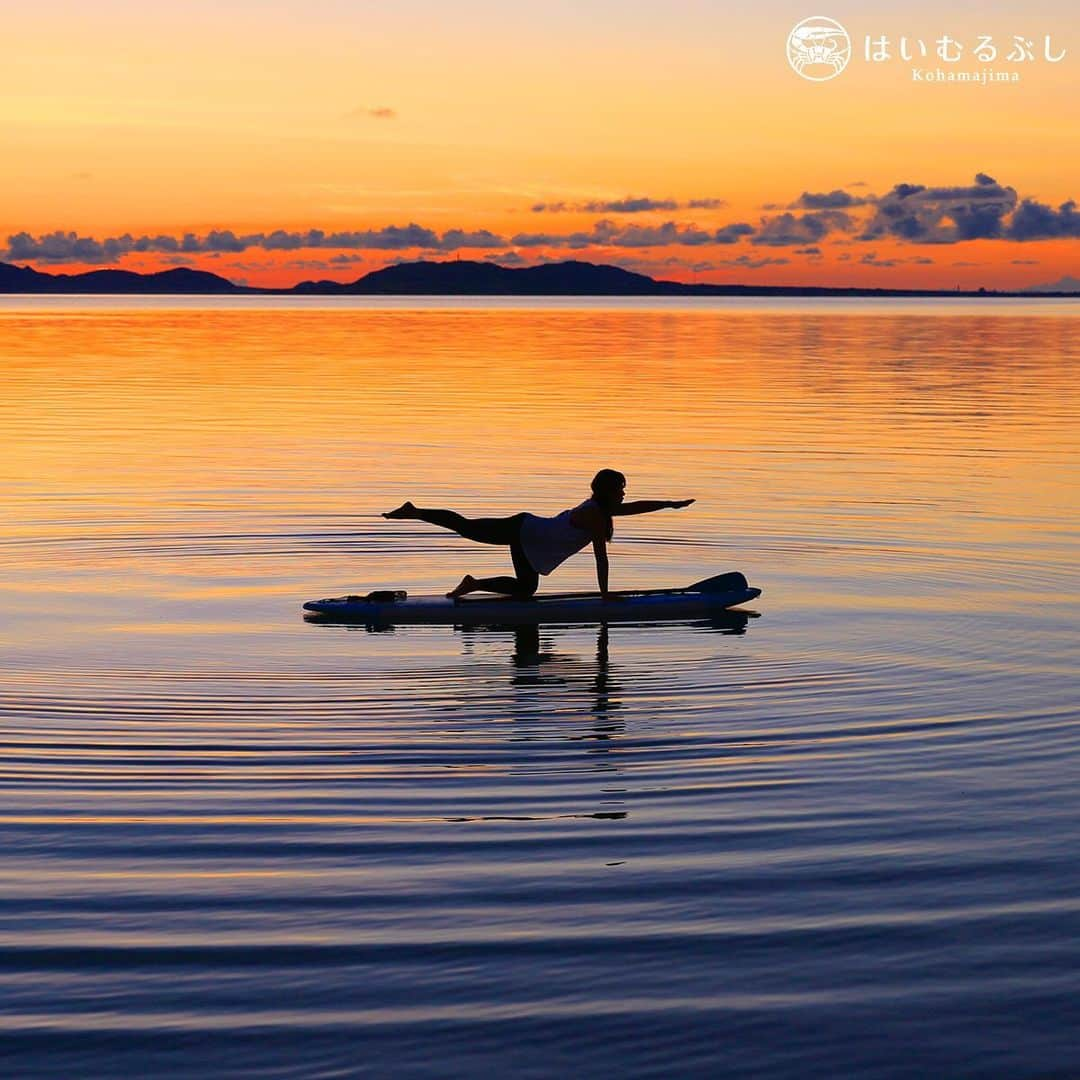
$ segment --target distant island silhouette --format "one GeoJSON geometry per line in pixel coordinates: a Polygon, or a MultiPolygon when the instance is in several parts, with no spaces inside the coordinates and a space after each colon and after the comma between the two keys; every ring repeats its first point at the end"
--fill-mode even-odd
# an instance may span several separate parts
{"type": "Polygon", "coordinates": [[[279,295],[577,296],[705,296],[1024,297],[1080,297],[1080,292],[1037,289],[1016,291],[916,289],[845,287],[691,284],[655,279],[614,266],[572,260],[523,268],[507,268],[494,263],[465,260],[433,261],[422,260],[396,264],[368,273],[353,282],[303,281],[287,289],[238,285],[217,274],[183,267],[147,274],[118,269],[105,269],[75,274],[50,274],[0,261],[0,294],[22,293],[65,294],[239,295],[244,294],[279,295]]]}

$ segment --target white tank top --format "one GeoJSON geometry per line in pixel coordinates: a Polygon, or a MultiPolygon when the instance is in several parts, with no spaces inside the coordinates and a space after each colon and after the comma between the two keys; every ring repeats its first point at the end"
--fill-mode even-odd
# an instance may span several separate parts
{"type": "Polygon", "coordinates": [[[521,530],[521,543],[529,562],[539,575],[547,575],[568,558],[588,545],[592,538],[590,533],[572,524],[570,520],[571,514],[589,504],[593,500],[587,499],[576,507],[565,510],[553,517],[544,517],[527,513],[523,515],[521,530]]]}

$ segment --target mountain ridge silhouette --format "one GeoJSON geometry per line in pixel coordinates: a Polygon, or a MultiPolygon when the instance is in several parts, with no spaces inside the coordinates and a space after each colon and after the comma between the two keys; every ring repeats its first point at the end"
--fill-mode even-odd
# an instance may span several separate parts
{"type": "Polygon", "coordinates": [[[421,260],[402,262],[371,271],[352,282],[302,281],[290,287],[276,288],[238,285],[217,274],[188,267],[177,267],[148,274],[113,268],[70,274],[52,274],[0,261],[0,294],[23,293],[201,295],[225,294],[312,295],[667,296],[924,296],[957,297],[997,296],[1080,297],[1080,291],[1050,291],[1040,286],[1029,290],[958,290],[815,286],[788,286],[691,284],[657,279],[612,265],[569,260],[521,268],[504,267],[494,262],[458,259],[441,261],[421,260]]]}

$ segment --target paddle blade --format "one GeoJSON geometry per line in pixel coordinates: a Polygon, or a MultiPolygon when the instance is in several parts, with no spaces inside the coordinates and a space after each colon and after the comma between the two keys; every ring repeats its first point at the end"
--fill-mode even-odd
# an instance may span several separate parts
{"type": "Polygon", "coordinates": [[[687,587],[686,591],[709,593],[734,591],[747,588],[748,584],[744,575],[739,572],[730,572],[712,577],[695,583],[687,587]]]}

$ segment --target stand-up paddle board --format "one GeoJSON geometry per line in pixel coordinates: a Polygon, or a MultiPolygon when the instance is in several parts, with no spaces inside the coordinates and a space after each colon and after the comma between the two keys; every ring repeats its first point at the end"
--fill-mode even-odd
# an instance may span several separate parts
{"type": "Polygon", "coordinates": [[[302,606],[326,620],[371,624],[429,624],[582,622],[623,621],[654,621],[700,617],[744,603],[761,595],[761,589],[750,587],[742,573],[732,572],[704,580],[684,588],[623,591],[606,600],[598,593],[571,593],[543,595],[524,600],[490,595],[471,595],[454,600],[441,596],[404,597],[400,592],[379,592],[362,596],[354,595],[310,601],[302,606]]]}

